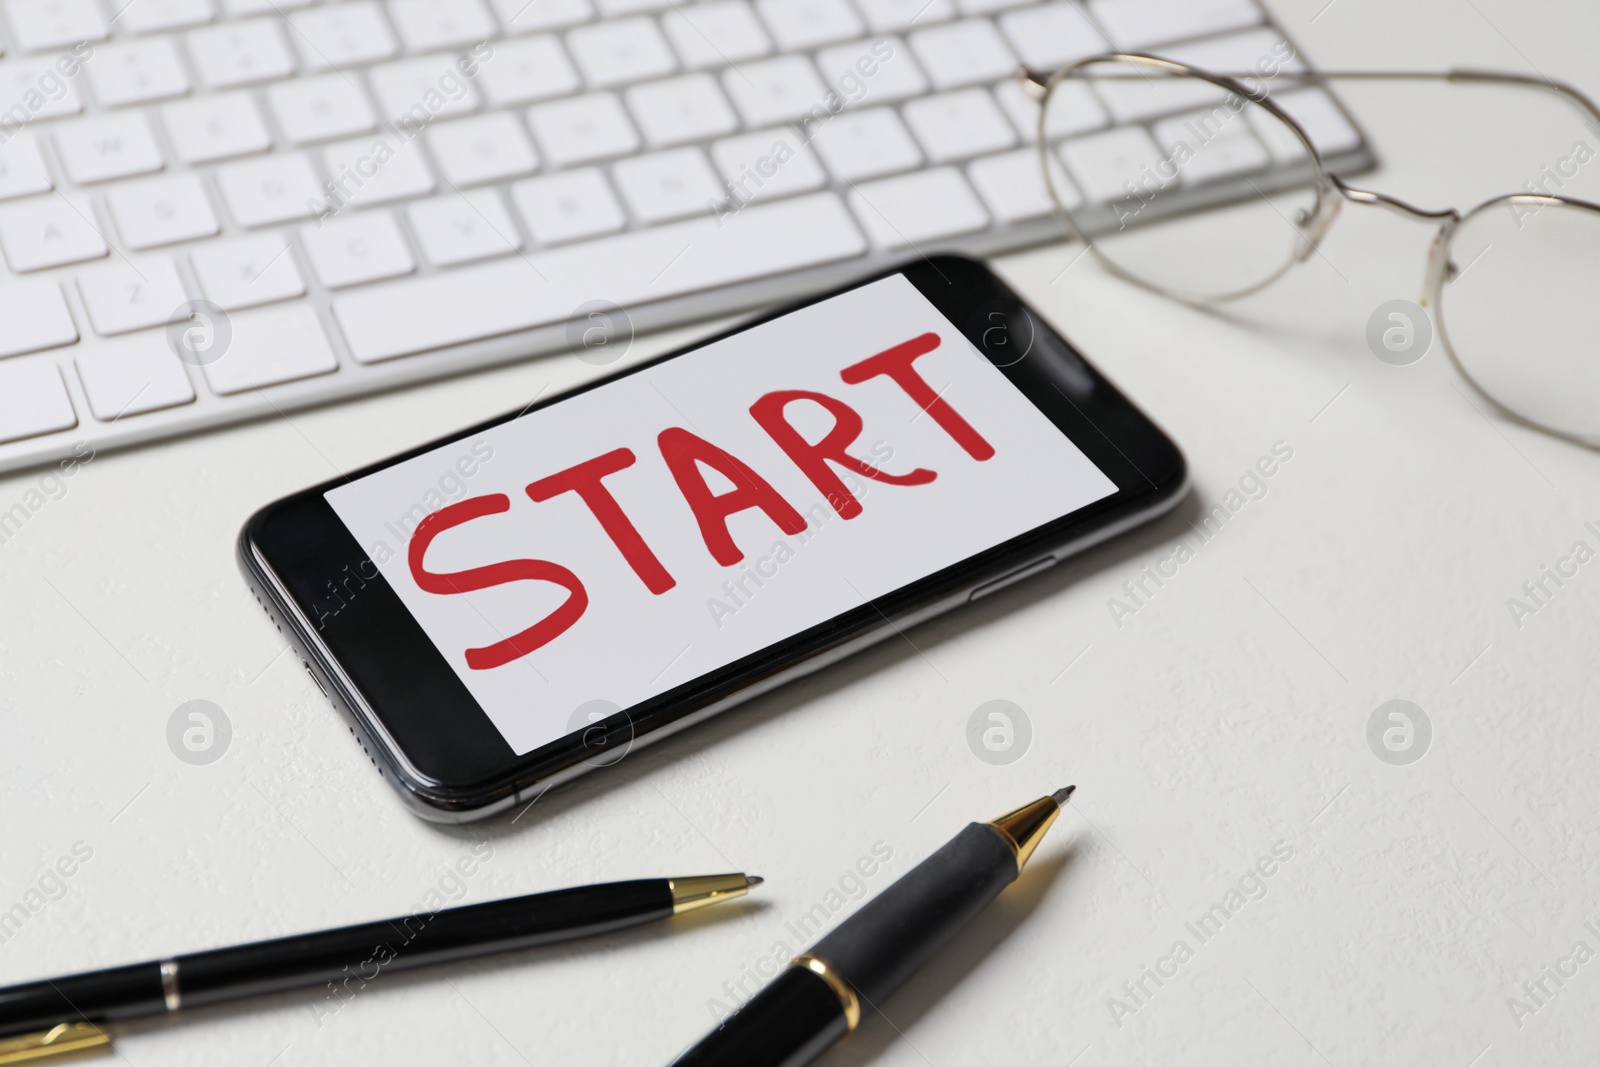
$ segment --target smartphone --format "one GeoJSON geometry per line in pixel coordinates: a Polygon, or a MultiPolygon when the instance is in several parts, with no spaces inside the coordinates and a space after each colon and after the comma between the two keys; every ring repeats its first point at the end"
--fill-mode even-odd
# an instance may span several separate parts
{"type": "Polygon", "coordinates": [[[383,775],[422,818],[458,823],[526,803],[550,787],[918,623],[1028,577],[1174,506],[1187,485],[1180,449],[980,262],[937,256],[876,276],[273,503],[250,518],[238,541],[243,572],[383,775]]]}

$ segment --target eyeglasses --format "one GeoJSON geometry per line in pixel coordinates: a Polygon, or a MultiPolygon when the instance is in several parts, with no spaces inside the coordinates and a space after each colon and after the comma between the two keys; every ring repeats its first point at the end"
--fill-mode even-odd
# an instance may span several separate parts
{"type": "MultiPolygon", "coordinates": [[[[1317,146],[1290,109],[1267,95],[1278,84],[1314,85],[1344,79],[1494,84],[1553,92],[1574,106],[1600,145],[1600,107],[1565,83],[1489,71],[1411,72],[1287,71],[1283,55],[1252,73],[1224,74],[1145,54],[1116,53],[1093,56],[1048,73],[1018,70],[1021,86],[1040,103],[1036,141],[1049,197],[1070,238],[1079,239],[1110,272],[1136,285],[1187,303],[1205,305],[1234,300],[1259,292],[1314,255],[1345,203],[1382,207],[1439,225],[1427,259],[1423,300],[1451,362],[1476,390],[1515,420],[1593,448],[1600,442],[1600,204],[1551,192],[1563,182],[1550,168],[1540,192],[1521,191],[1495,197],[1468,209],[1425,209],[1384,193],[1362,189],[1327,171],[1317,146]],[[1082,173],[1084,115],[1100,113],[1102,101],[1144,125],[1120,130],[1110,152],[1123,180],[1119,189],[1080,193],[1067,172],[1082,173]],[[1185,226],[1169,217],[1210,202],[1219,205],[1223,225],[1185,226]]],[[[1393,327],[1378,330],[1377,342],[1397,349],[1411,323],[1397,314],[1393,327]]],[[[1583,165],[1600,152],[1582,140],[1557,167],[1583,165]]],[[[1330,98],[1311,89],[1324,108],[1335,108],[1330,98]]],[[[1107,145],[1098,146],[1102,173],[1107,145]]]]}

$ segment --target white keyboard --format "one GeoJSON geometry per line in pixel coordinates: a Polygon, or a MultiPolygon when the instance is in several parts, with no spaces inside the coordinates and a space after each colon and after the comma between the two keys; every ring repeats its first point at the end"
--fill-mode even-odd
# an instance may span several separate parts
{"type": "MultiPolygon", "coordinates": [[[[573,347],[571,323],[599,301],[625,307],[640,330],[789,299],[934,249],[992,253],[1056,236],[1031,141],[1036,107],[1008,79],[1020,61],[1042,69],[1108,49],[1155,51],[1220,69],[1249,69],[1283,38],[1254,0],[380,0],[0,0],[0,472],[573,347]]],[[[1069,167],[1084,196],[1119,187],[1114,132],[1154,120],[1089,101],[1069,167]]],[[[1298,89],[1293,107],[1332,162],[1365,161],[1362,136],[1322,89],[1298,89]]]]}

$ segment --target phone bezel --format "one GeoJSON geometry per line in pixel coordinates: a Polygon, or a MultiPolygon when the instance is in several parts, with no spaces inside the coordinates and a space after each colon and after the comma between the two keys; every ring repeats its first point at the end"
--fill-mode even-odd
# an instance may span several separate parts
{"type": "Polygon", "coordinates": [[[651,741],[856,651],[886,635],[965,602],[974,590],[1051,555],[1058,559],[1147,519],[1176,503],[1186,484],[1186,465],[1176,445],[1036,313],[981,263],[963,257],[941,256],[906,264],[744,322],[733,329],[407,451],[348,475],[357,479],[720,340],[754,326],[891,275],[902,274],[1118,486],[1114,494],[597,723],[517,757],[381,575],[366,579],[367,556],[323,496],[346,479],[335,479],[277,501],[254,514],[239,535],[240,563],[263,605],[299,646],[307,671],[347,718],[373,762],[420,816],[438,821],[465,821],[493,814],[553,785],[615,760],[618,751],[651,741]],[[347,590],[352,566],[361,576],[359,592],[332,616],[314,610],[318,588],[342,576],[347,590]]]}

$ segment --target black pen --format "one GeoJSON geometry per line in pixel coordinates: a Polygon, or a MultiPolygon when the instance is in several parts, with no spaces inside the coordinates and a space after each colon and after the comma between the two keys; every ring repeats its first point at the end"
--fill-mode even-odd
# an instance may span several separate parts
{"type": "Polygon", "coordinates": [[[384,973],[603,934],[741,896],[763,880],[743,873],[630,881],[571,888],[362,924],[0,988],[0,1036],[0,1065],[107,1044],[101,1022],[148,1016],[324,983],[360,987],[384,973]]]}
{"type": "Polygon", "coordinates": [[[1030,856],[1076,787],[1069,786],[988,823],[975,822],[843,922],[707,1036],[673,1062],[675,1067],[801,1067],[859,1025],[863,1006],[879,1005],[1019,875],[1030,856]]]}

